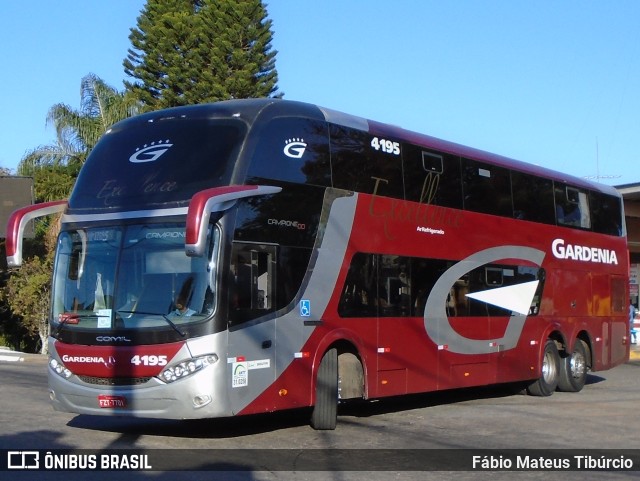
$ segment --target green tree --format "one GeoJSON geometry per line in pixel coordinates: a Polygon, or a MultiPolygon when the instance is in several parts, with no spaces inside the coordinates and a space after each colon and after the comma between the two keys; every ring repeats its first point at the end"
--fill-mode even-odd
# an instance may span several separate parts
{"type": "Polygon", "coordinates": [[[42,355],[48,353],[47,342],[49,330],[48,318],[50,301],[50,282],[52,265],[51,256],[47,256],[42,259],[38,257],[33,257],[25,260],[20,270],[16,271],[9,277],[6,287],[0,291],[1,300],[10,305],[14,319],[17,315],[21,320],[21,325],[26,331],[29,336],[39,336],[42,355]]]}
{"type": "Polygon", "coordinates": [[[39,201],[48,201],[67,197],[80,170],[92,148],[111,125],[139,112],[139,104],[132,96],[124,92],[120,92],[109,86],[102,79],[90,73],[81,80],[81,100],[80,109],[75,109],[65,104],[56,104],[49,110],[46,122],[54,127],[56,134],[56,144],[41,146],[28,152],[21,160],[18,166],[18,175],[34,176],[35,197],[39,201]]]}
{"type": "MultiPolygon", "coordinates": [[[[129,94],[115,90],[95,75],[89,74],[81,80],[81,99],[80,110],[64,104],[56,104],[48,112],[47,123],[54,126],[56,133],[56,144],[36,148],[25,155],[18,166],[18,175],[34,176],[35,197],[38,202],[61,199],[68,197],[81,167],[101,136],[115,123],[137,113],[140,104],[129,94]]],[[[44,354],[47,349],[50,282],[53,254],[59,223],[46,218],[36,221],[36,238],[31,244],[30,252],[36,254],[24,260],[21,268],[11,272],[4,288],[0,289],[0,326],[5,333],[5,325],[18,319],[29,336],[39,336],[44,354]]]]}
{"type": "Polygon", "coordinates": [[[132,45],[124,62],[125,73],[136,81],[125,83],[126,88],[144,104],[146,110],[231,99],[282,96],[277,91],[277,72],[275,68],[276,51],[272,49],[272,21],[267,18],[266,8],[260,0],[148,0],[138,19],[137,28],[132,28],[129,37],[132,45]]]}

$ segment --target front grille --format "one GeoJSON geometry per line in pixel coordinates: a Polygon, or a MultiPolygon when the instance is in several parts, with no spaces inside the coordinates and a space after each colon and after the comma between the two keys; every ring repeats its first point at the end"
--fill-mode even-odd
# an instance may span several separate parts
{"type": "Polygon", "coordinates": [[[97,385],[106,386],[117,386],[138,385],[143,384],[149,381],[151,377],[123,378],[107,378],[84,376],[78,376],[79,379],[86,383],[97,385]]]}

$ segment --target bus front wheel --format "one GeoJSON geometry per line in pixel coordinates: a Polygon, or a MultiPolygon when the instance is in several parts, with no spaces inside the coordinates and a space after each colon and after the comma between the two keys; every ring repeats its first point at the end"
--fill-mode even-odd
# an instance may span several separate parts
{"type": "Polygon", "coordinates": [[[318,370],[315,392],[315,404],[312,412],[311,421],[311,426],[317,430],[332,430],[336,428],[337,420],[338,386],[338,358],[337,349],[333,348],[326,352],[321,361],[318,370]]]}
{"type": "Polygon", "coordinates": [[[551,396],[558,386],[561,367],[561,361],[557,347],[554,341],[550,339],[547,340],[542,358],[541,376],[527,388],[527,392],[531,395],[536,396],[551,396]]]}

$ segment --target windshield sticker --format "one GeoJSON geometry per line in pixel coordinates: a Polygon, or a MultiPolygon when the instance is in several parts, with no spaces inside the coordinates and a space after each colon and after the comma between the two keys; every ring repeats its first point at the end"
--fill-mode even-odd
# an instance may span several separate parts
{"type": "Polygon", "coordinates": [[[98,309],[96,313],[98,317],[97,326],[99,328],[111,328],[111,323],[112,309],[98,309]]]}

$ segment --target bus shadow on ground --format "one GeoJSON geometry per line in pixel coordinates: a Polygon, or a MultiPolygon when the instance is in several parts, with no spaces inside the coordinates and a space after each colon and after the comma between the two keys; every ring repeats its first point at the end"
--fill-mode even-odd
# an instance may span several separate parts
{"type": "MultiPolygon", "coordinates": [[[[76,416],[67,424],[71,427],[100,431],[121,433],[119,440],[123,447],[130,445],[131,441],[142,435],[165,436],[170,437],[212,439],[234,438],[308,426],[311,412],[309,408],[263,414],[225,418],[189,420],[167,420],[144,418],[109,417],[82,415],[76,416]]],[[[407,395],[368,401],[350,401],[339,404],[338,415],[359,418],[363,418],[399,412],[484,399],[496,399],[525,394],[526,384],[520,383],[461,389],[446,391],[407,395]]],[[[589,373],[587,380],[588,385],[602,382],[606,379],[589,373]]]]}
{"type": "MultiPolygon", "coordinates": [[[[338,413],[355,417],[365,417],[437,406],[486,399],[497,399],[521,395],[526,396],[527,382],[519,383],[503,384],[479,387],[457,389],[419,394],[406,395],[388,398],[379,401],[346,403],[338,413]]],[[[606,380],[602,377],[588,373],[586,384],[596,384],[606,380]]]]}
{"type": "MultiPolygon", "coordinates": [[[[242,437],[308,425],[310,417],[310,409],[299,409],[272,413],[224,418],[185,420],[169,420],[145,418],[104,417],[100,416],[80,415],[72,419],[67,425],[75,428],[118,433],[122,434],[121,440],[125,446],[129,444],[128,440],[145,435],[185,438],[217,439],[242,437]]],[[[121,446],[111,446],[116,448],[121,446]]]]}

